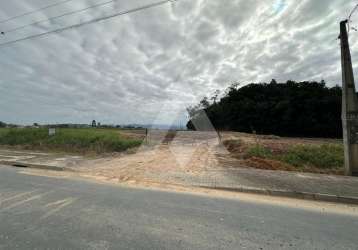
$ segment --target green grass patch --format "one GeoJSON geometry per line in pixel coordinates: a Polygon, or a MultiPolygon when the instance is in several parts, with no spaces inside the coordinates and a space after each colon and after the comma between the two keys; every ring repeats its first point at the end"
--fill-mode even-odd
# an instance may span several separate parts
{"type": "Polygon", "coordinates": [[[1,136],[7,133],[9,130],[8,128],[0,128],[0,136],[1,136]]]}
{"type": "Polygon", "coordinates": [[[48,135],[48,129],[42,128],[38,129],[34,128],[18,128],[14,129],[0,129],[0,145],[19,146],[29,147],[35,149],[43,149],[56,150],[68,152],[79,152],[83,153],[90,152],[102,153],[109,152],[120,152],[140,145],[143,141],[124,138],[117,130],[109,129],[56,129],[56,133],[53,137],[48,135]]]}
{"type": "Polygon", "coordinates": [[[281,155],[277,156],[278,159],[293,166],[298,167],[316,167],[322,169],[338,169],[343,167],[344,163],[344,152],[343,145],[335,144],[325,144],[317,146],[311,145],[299,145],[291,148],[285,153],[281,155]]]}
{"type": "Polygon", "coordinates": [[[273,158],[273,155],[271,150],[270,149],[260,145],[256,145],[252,147],[250,147],[247,151],[246,156],[250,158],[251,157],[268,158],[273,158]]]}
{"type": "Polygon", "coordinates": [[[299,145],[288,148],[287,151],[276,154],[272,153],[270,149],[265,147],[261,145],[256,145],[249,148],[246,153],[246,157],[259,157],[259,158],[275,160],[283,162],[293,166],[297,168],[307,168],[330,169],[342,169],[344,165],[344,152],[343,145],[339,144],[325,144],[321,145],[299,145]]]}

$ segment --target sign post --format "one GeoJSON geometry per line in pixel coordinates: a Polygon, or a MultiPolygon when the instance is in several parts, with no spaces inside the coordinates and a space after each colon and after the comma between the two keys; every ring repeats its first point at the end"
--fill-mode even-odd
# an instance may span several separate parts
{"type": "Polygon", "coordinates": [[[49,128],[49,136],[54,136],[56,133],[56,128],[49,128]]]}

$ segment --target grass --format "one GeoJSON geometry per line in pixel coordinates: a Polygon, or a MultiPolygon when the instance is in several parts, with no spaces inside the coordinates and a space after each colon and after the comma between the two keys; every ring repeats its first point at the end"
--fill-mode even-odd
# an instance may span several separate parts
{"type": "Polygon", "coordinates": [[[293,166],[299,168],[310,168],[310,167],[322,169],[339,169],[343,167],[344,161],[344,155],[343,146],[338,144],[325,144],[321,145],[302,145],[292,146],[287,149],[287,151],[278,154],[274,154],[270,149],[265,147],[261,145],[256,145],[249,148],[247,152],[247,157],[256,157],[266,159],[277,160],[293,166]]]}
{"type": "Polygon", "coordinates": [[[254,144],[248,143],[240,139],[224,140],[224,144],[233,157],[242,160],[249,166],[256,168],[263,169],[278,170],[297,171],[332,174],[344,174],[344,151],[342,143],[331,143],[323,142],[319,144],[312,144],[308,143],[296,144],[292,143],[282,147],[281,140],[264,142],[259,141],[254,144]]]}
{"type": "Polygon", "coordinates": [[[0,128],[0,136],[1,136],[7,133],[9,130],[8,128],[0,128]]]}
{"type": "Polygon", "coordinates": [[[25,148],[38,149],[58,150],[58,151],[82,153],[93,153],[120,152],[140,145],[143,141],[124,138],[118,131],[111,129],[57,129],[55,136],[48,136],[48,129],[42,128],[38,129],[34,128],[17,128],[15,129],[0,129],[0,145],[16,146],[20,146],[25,148]]]}
{"type": "Polygon", "coordinates": [[[322,169],[335,169],[342,168],[344,164],[344,150],[342,145],[334,144],[325,144],[317,146],[309,145],[300,145],[290,148],[286,153],[279,157],[279,159],[291,165],[298,167],[308,167],[313,166],[322,169]]]}
{"type": "Polygon", "coordinates": [[[271,150],[270,149],[260,145],[256,145],[251,147],[247,150],[246,156],[250,158],[251,157],[268,158],[273,158],[273,155],[271,150]]]}

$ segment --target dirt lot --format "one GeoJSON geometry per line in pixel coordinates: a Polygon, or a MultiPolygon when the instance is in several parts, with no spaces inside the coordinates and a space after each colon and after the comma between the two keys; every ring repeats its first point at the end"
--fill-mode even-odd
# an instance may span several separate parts
{"type": "MultiPolygon", "coordinates": [[[[276,159],[264,157],[248,156],[249,148],[260,146],[265,147],[276,154],[286,154],[288,149],[297,145],[308,147],[309,158],[318,159],[321,163],[321,158],[327,158],[324,162],[330,164],[332,158],[326,156],[329,155],[337,156],[335,151],[321,151],[317,158],[314,152],[310,152],[310,146],[335,145],[342,146],[339,140],[288,138],[281,138],[273,136],[260,136],[238,133],[222,133],[219,137],[217,133],[189,132],[172,132],[168,134],[163,131],[150,131],[148,138],[138,149],[120,153],[113,153],[93,156],[81,155],[83,156],[49,152],[40,152],[5,149],[0,149],[0,161],[23,161],[35,164],[46,164],[59,166],[68,171],[51,171],[31,169],[25,170],[28,174],[51,176],[58,178],[85,178],[90,181],[133,186],[168,189],[175,190],[213,189],[249,192],[275,193],[288,195],[311,194],[316,198],[315,194],[326,194],[330,197],[357,197],[357,178],[334,175],[342,173],[323,165],[323,169],[316,171],[310,166],[306,168],[292,166],[276,159]],[[304,172],[316,172],[325,174],[306,173],[304,172]],[[218,137],[222,138],[221,143],[218,137]]],[[[134,131],[122,132],[129,137],[143,138],[144,133],[134,131]]],[[[338,150],[338,155],[340,158],[342,152],[338,150]]]]}
{"type": "MultiPolygon", "coordinates": [[[[228,186],[237,185],[240,175],[248,169],[294,171],[333,174],[342,174],[342,172],[332,169],[327,170],[308,168],[298,168],[276,160],[251,156],[247,158],[247,150],[256,145],[260,145],[268,148],[274,153],[280,153],[295,145],[306,145],[339,144],[340,140],[318,139],[284,138],[273,136],[260,136],[242,133],[226,132],[219,135],[215,132],[197,132],[183,131],[171,132],[156,130],[150,130],[147,139],[145,139],[145,131],[126,130],[120,133],[129,138],[144,139],[142,146],[136,149],[131,149],[127,152],[102,155],[90,158],[85,156],[79,157],[71,155],[32,153],[25,153],[8,150],[1,153],[5,159],[17,160],[19,154],[26,155],[19,160],[25,159],[31,163],[58,165],[80,175],[97,179],[116,182],[141,183],[147,182],[158,183],[214,186],[218,183],[228,186]],[[238,144],[229,142],[240,142],[238,144]]],[[[253,180],[246,181],[241,178],[240,184],[251,185],[253,180]]]]}
{"type": "MultiPolygon", "coordinates": [[[[217,169],[220,164],[217,154],[229,154],[224,147],[220,147],[218,137],[216,133],[175,132],[170,132],[169,137],[164,131],[151,131],[148,137],[148,144],[144,144],[134,152],[126,153],[109,157],[101,158],[91,162],[91,164],[83,164],[75,170],[93,176],[102,177],[111,180],[140,182],[145,181],[171,182],[180,175],[181,178],[188,178],[217,169]]],[[[139,136],[129,131],[128,136],[139,136]]]]}
{"type": "MultiPolygon", "coordinates": [[[[149,181],[164,183],[171,183],[212,182],[219,179],[225,179],[227,174],[227,170],[238,168],[254,168],[272,170],[297,171],[297,168],[284,163],[272,160],[257,158],[258,157],[245,158],[245,150],[249,147],[258,143],[267,147],[271,148],[273,152],[280,152],[291,146],[298,145],[318,145],[335,143],[339,143],[339,140],[323,139],[282,138],[274,136],[259,136],[248,134],[229,132],[221,133],[222,144],[216,132],[170,132],[169,135],[163,131],[158,131],[154,130],[149,132],[148,139],[148,143],[144,145],[134,152],[121,154],[98,159],[88,164],[83,164],[75,170],[83,174],[120,182],[138,182],[149,181]],[[243,143],[238,147],[232,148],[224,142],[229,140],[239,140],[243,143]]],[[[303,172],[310,172],[334,174],[342,174],[338,171],[322,171],[309,168],[311,169],[299,169],[303,172]]],[[[129,131],[125,134],[130,137],[140,138],[143,134],[133,131],[129,131]]]]}

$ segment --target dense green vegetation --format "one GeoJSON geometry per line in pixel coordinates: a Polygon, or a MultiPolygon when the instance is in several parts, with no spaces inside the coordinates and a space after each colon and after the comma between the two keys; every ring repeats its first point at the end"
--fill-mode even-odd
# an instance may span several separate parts
{"type": "Polygon", "coordinates": [[[298,168],[308,168],[313,167],[321,169],[342,169],[344,162],[344,158],[343,145],[339,144],[324,144],[319,146],[311,145],[299,145],[292,147],[288,148],[286,152],[275,154],[268,148],[261,145],[256,145],[248,149],[247,153],[247,157],[256,157],[277,160],[291,165],[298,168]]]}
{"type": "Polygon", "coordinates": [[[0,128],[0,137],[7,133],[9,130],[8,128],[0,128]]]}
{"type": "Polygon", "coordinates": [[[132,140],[121,136],[119,132],[113,129],[57,129],[55,135],[51,136],[48,135],[48,129],[44,128],[12,128],[10,129],[0,128],[0,145],[21,146],[33,149],[42,149],[57,150],[69,152],[94,152],[98,153],[111,152],[120,152],[133,147],[139,146],[142,142],[139,140],[132,140]]]}
{"type": "Polygon", "coordinates": [[[330,137],[339,138],[342,136],[341,113],[341,88],[337,86],[330,88],[326,86],[324,81],[320,82],[299,82],[289,81],[285,83],[278,83],[274,80],[270,83],[252,84],[239,88],[237,83],[228,88],[222,99],[218,100],[218,92],[211,98],[205,98],[196,106],[188,108],[189,115],[191,120],[187,124],[188,129],[192,129],[205,130],[205,124],[206,120],[203,117],[204,111],[216,129],[246,132],[250,133],[255,132],[259,134],[272,134],[284,136],[325,137],[330,137]]]}

